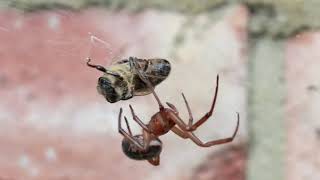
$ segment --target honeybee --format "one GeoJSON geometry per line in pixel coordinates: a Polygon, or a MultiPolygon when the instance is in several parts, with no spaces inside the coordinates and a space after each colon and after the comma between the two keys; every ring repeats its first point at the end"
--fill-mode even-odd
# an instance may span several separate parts
{"type": "Polygon", "coordinates": [[[141,80],[134,67],[138,67],[143,73],[150,81],[153,87],[157,86],[160,83],[167,78],[171,70],[171,66],[169,62],[165,59],[153,58],[155,59],[142,59],[134,57],[129,57],[128,59],[124,59],[116,62],[107,68],[100,65],[90,64],[91,59],[87,57],[87,65],[100,71],[104,73],[98,80],[97,86],[97,90],[99,94],[103,95],[108,102],[113,103],[117,102],[121,100],[126,100],[131,98],[134,96],[141,96],[146,95],[152,93],[152,92],[145,83],[141,80]]]}

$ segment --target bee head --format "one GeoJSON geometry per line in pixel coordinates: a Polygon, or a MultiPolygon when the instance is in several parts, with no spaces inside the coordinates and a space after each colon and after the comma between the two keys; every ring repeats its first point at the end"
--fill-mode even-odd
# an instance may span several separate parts
{"type": "Polygon", "coordinates": [[[118,101],[126,99],[125,96],[125,95],[127,91],[127,87],[126,83],[123,79],[113,75],[105,74],[105,75],[99,78],[98,81],[97,89],[99,93],[99,94],[103,95],[108,102],[113,103],[117,102],[118,101]]]}
{"type": "Polygon", "coordinates": [[[105,77],[100,77],[98,80],[98,82],[97,89],[100,94],[104,96],[107,101],[111,103],[114,103],[120,100],[121,98],[119,94],[117,93],[116,89],[113,85],[112,79],[105,77]]]}
{"type": "Polygon", "coordinates": [[[113,103],[114,103],[122,99],[126,99],[130,98],[127,94],[128,89],[127,84],[123,79],[123,77],[119,74],[115,72],[110,71],[100,65],[90,64],[91,59],[87,57],[87,64],[88,66],[96,69],[104,73],[104,76],[103,76],[98,79],[98,83],[97,87],[98,93],[104,96],[108,102],[113,103]]]}

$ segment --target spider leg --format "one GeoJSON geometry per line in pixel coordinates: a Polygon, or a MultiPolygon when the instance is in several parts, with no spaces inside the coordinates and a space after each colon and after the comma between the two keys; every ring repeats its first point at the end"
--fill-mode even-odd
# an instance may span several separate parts
{"type": "Polygon", "coordinates": [[[189,137],[186,132],[185,134],[185,131],[184,131],[179,128],[175,126],[171,128],[171,132],[172,130],[175,134],[184,139],[187,139],[189,137]]]}
{"type": "Polygon", "coordinates": [[[236,128],[232,136],[231,137],[215,140],[204,143],[194,134],[192,132],[188,131],[187,126],[179,117],[172,113],[169,114],[169,115],[172,120],[176,123],[178,127],[174,127],[170,129],[174,132],[174,133],[182,138],[186,139],[187,138],[191,139],[193,142],[199,146],[204,147],[209,147],[215,145],[227,143],[233,141],[233,140],[236,135],[238,131],[240,119],[239,113],[237,113],[237,123],[236,128]]]}
{"type": "Polygon", "coordinates": [[[184,93],[182,93],[183,98],[187,108],[189,115],[189,120],[188,127],[191,131],[192,130],[193,118],[193,116],[189,105],[184,95],[184,93]]]}
{"type": "Polygon", "coordinates": [[[169,118],[176,123],[177,126],[184,131],[189,131],[188,126],[178,115],[173,112],[168,112],[168,118],[169,118]]]}
{"type": "Polygon", "coordinates": [[[138,68],[136,63],[135,62],[135,58],[131,57],[129,57],[129,60],[130,66],[133,66],[139,77],[143,82],[147,84],[148,87],[152,92],[155,98],[158,103],[159,107],[159,109],[164,109],[164,107],[161,102],[159,98],[155,92],[154,88],[149,79],[142,74],[139,70],[139,68],[138,68]]]}
{"type": "Polygon", "coordinates": [[[165,103],[177,114],[179,113],[176,107],[172,104],[168,102],[165,103]]]}
{"type": "Polygon", "coordinates": [[[223,144],[233,141],[233,140],[235,137],[238,131],[239,126],[239,122],[240,116],[239,118],[239,113],[237,113],[237,125],[235,130],[232,136],[231,137],[215,140],[204,143],[197,137],[196,136],[196,135],[191,132],[186,132],[188,136],[193,142],[199,146],[204,147],[208,147],[216,145],[223,144]]]}
{"type": "MultiPolygon", "coordinates": [[[[195,130],[206,121],[211,117],[215,106],[218,92],[219,82],[219,75],[217,75],[216,80],[216,85],[214,98],[210,109],[209,112],[208,112],[200,119],[188,129],[192,130],[195,130]]],[[[190,112],[188,106],[188,104],[187,106],[189,113],[190,116],[190,112]]],[[[190,124],[190,119],[189,121],[189,126],[190,124]]],[[[186,98],[183,95],[184,99],[186,98]]]]}
{"type": "MultiPolygon", "coordinates": [[[[189,116],[189,120],[188,125],[187,125],[180,123],[182,126],[186,126],[186,129],[184,130],[189,131],[193,131],[196,129],[192,129],[193,117],[190,107],[183,93],[182,94],[183,98],[187,108],[189,116]]],[[[165,103],[177,114],[175,115],[178,115],[178,111],[176,107],[172,104],[168,102],[165,103]]],[[[176,118],[178,122],[179,121],[183,121],[179,118],[176,118]]]]}
{"type": "Polygon", "coordinates": [[[160,163],[160,156],[155,156],[157,157],[154,157],[150,159],[148,159],[148,162],[153,165],[156,166],[158,166],[160,163]]]}
{"type": "MultiPolygon", "coordinates": [[[[193,131],[195,130],[206,121],[210,118],[213,112],[215,105],[217,97],[219,81],[219,75],[217,75],[216,86],[216,88],[213,102],[210,109],[208,113],[207,113],[200,119],[194,124],[193,123],[193,117],[190,106],[189,105],[184,94],[182,93],[183,98],[185,102],[189,115],[189,120],[188,125],[185,124],[181,118],[180,118],[176,115],[171,115],[172,118],[180,128],[184,131],[193,131]]],[[[167,105],[176,112],[178,112],[176,108],[171,104],[167,102],[167,105]]]]}
{"type": "Polygon", "coordinates": [[[120,108],[120,110],[118,120],[118,129],[119,133],[123,135],[124,137],[125,138],[126,138],[132,143],[136,145],[140,150],[144,150],[144,146],[140,144],[140,142],[138,141],[132,136],[131,131],[131,129],[128,134],[124,129],[123,129],[121,125],[122,113],[122,108],[120,108]]]}
{"type": "Polygon", "coordinates": [[[150,131],[146,124],[143,123],[140,119],[135,113],[131,105],[129,105],[132,115],[132,117],[134,120],[135,121],[140,125],[142,129],[148,132],[150,132],[150,131]]]}
{"type": "Polygon", "coordinates": [[[125,115],[124,117],[125,121],[128,131],[130,135],[131,136],[132,136],[132,132],[127,119],[125,115]]]}
{"type": "MultiPolygon", "coordinates": [[[[148,149],[152,138],[150,133],[148,132],[150,131],[143,130],[142,137],[143,135],[143,142],[142,144],[136,139],[132,136],[131,130],[132,129],[128,128],[129,132],[128,134],[126,131],[125,132],[121,125],[122,109],[121,107],[120,109],[118,123],[118,127],[119,133],[123,135],[126,138],[132,143],[136,145],[140,150],[144,150],[143,151],[148,149]]],[[[127,122],[127,118],[125,117],[126,122],[127,122]]],[[[129,127],[128,122],[127,125],[129,127]]]]}

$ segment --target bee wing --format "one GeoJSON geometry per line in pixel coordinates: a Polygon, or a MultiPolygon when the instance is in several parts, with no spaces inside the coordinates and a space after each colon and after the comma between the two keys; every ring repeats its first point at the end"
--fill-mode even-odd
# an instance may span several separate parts
{"type": "Polygon", "coordinates": [[[121,64],[128,63],[128,59],[123,59],[119,60],[113,61],[113,64],[121,64]]]}
{"type": "MultiPolygon", "coordinates": [[[[138,77],[135,78],[137,78],[135,82],[134,81],[135,88],[134,95],[137,96],[142,96],[147,95],[152,93],[152,92],[144,82],[138,77]]],[[[144,76],[149,80],[151,84],[155,87],[168,77],[169,76],[161,75],[155,75],[148,73],[144,73],[144,76]]]]}
{"type": "Polygon", "coordinates": [[[151,81],[153,80],[151,79],[159,78],[163,79],[163,80],[167,78],[169,76],[163,75],[159,75],[145,74],[145,78],[146,77],[151,81]]]}

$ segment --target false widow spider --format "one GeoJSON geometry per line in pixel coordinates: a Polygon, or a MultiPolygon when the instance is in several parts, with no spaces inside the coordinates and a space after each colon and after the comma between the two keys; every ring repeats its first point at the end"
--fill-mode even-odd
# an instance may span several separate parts
{"type": "Polygon", "coordinates": [[[234,132],[231,137],[206,142],[202,142],[193,132],[206,121],[211,117],[214,109],[217,97],[219,82],[219,75],[217,75],[216,82],[216,87],[213,102],[209,111],[200,119],[195,123],[193,123],[193,116],[188,103],[183,93],[182,96],[186,105],[189,115],[189,121],[187,125],[179,116],[177,108],[173,104],[166,102],[169,108],[165,108],[161,102],[149,80],[142,74],[135,63],[134,59],[130,59],[130,61],[135,66],[133,66],[139,76],[151,90],[159,106],[159,111],[152,116],[148,124],[143,123],[135,113],[131,105],[129,105],[132,115],[133,120],[140,125],[142,129],[142,134],[133,136],[126,116],[124,117],[128,132],[123,129],[121,125],[122,115],[122,108],[120,108],[118,119],[118,127],[119,133],[123,135],[122,146],[123,152],[130,158],[137,160],[148,160],[149,163],[156,166],[160,164],[160,153],[162,149],[162,143],[158,137],[165,134],[170,130],[180,137],[185,139],[189,138],[197,145],[201,147],[208,147],[221,144],[224,144],[232,141],[236,135],[239,127],[239,113],[237,113],[237,124],[234,132]]]}

